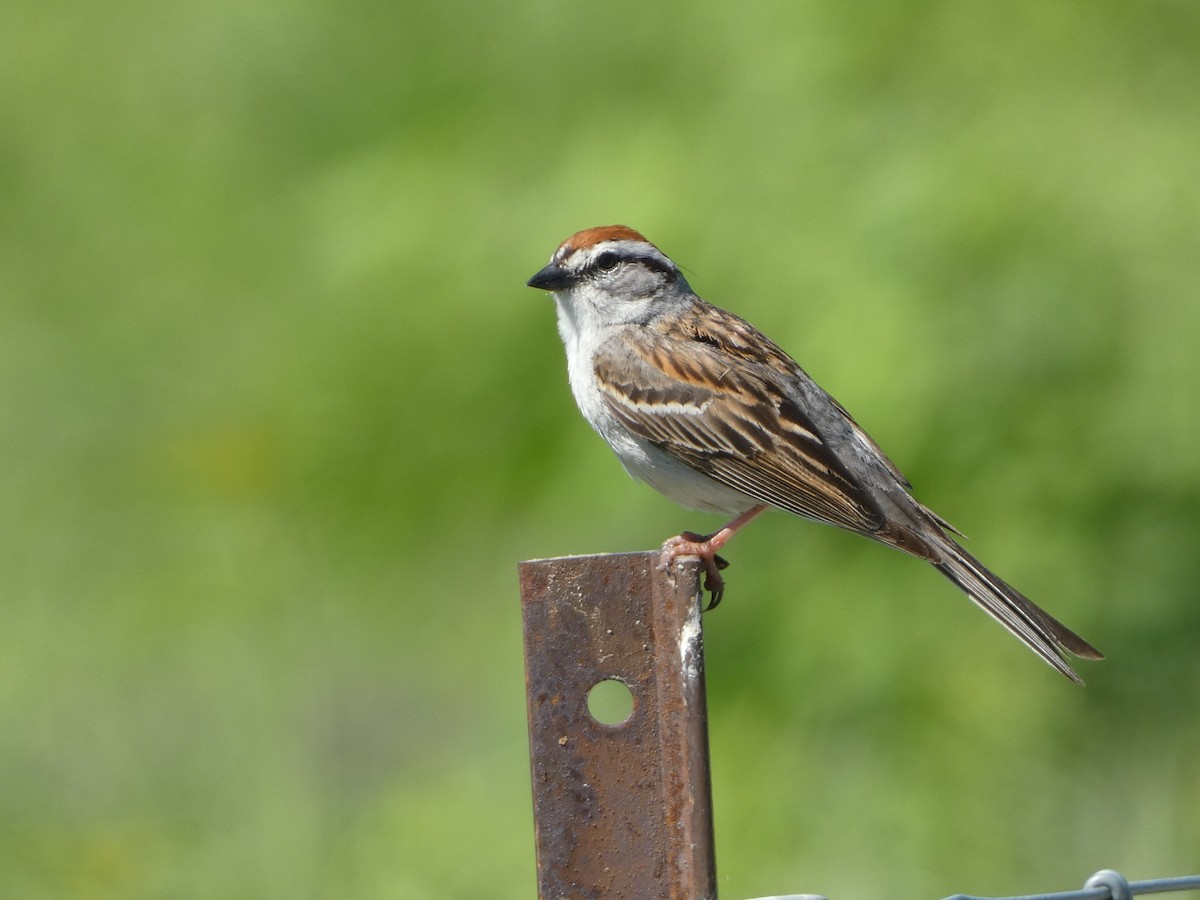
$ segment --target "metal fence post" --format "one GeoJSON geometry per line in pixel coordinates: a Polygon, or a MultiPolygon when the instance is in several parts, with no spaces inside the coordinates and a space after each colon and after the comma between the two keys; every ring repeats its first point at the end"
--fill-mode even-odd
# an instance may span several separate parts
{"type": "Polygon", "coordinates": [[[716,897],[698,565],[695,560],[677,560],[668,572],[657,569],[657,551],[528,561],[519,564],[523,611],[539,898],[672,898],[692,900],[716,897]],[[619,724],[602,724],[589,714],[588,693],[597,683],[612,679],[627,685],[633,697],[632,714],[619,724]]]}

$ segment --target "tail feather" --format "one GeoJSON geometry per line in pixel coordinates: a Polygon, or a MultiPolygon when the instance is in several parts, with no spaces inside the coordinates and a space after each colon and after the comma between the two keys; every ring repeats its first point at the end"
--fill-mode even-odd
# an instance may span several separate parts
{"type": "Polygon", "coordinates": [[[1066,652],[1084,659],[1103,659],[1103,654],[1089,643],[1002,580],[951,539],[946,538],[946,554],[939,560],[933,560],[934,566],[973,600],[978,605],[1053,667],[1075,682],[1082,684],[1082,680],[1066,661],[1066,652]]]}

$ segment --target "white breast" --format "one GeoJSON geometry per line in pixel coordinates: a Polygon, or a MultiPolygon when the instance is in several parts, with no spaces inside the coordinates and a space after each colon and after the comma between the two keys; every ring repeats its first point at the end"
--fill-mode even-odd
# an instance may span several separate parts
{"type": "Polygon", "coordinates": [[[593,361],[597,348],[611,333],[596,323],[581,320],[578,304],[563,303],[555,294],[559,329],[567,354],[569,380],[578,408],[591,426],[611,447],[628,473],[636,479],[645,482],[673,501],[687,508],[732,515],[740,514],[757,503],[754,499],[724,486],[630,432],[612,415],[597,384],[593,361]]]}

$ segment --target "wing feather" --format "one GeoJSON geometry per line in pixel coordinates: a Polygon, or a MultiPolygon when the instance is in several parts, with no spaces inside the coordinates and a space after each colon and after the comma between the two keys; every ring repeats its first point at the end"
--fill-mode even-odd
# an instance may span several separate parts
{"type": "MultiPolygon", "coordinates": [[[[713,338],[688,340],[645,328],[638,341],[614,340],[602,345],[594,359],[595,371],[606,406],[623,426],[698,471],[762,503],[766,503],[806,517],[866,534],[882,527],[885,518],[870,495],[829,447],[817,426],[791,395],[777,385],[787,384],[760,361],[747,359],[736,346],[724,346],[713,338]]],[[[778,350],[792,368],[796,365],[778,350]]],[[[732,316],[744,328],[751,327],[732,316]]]]}

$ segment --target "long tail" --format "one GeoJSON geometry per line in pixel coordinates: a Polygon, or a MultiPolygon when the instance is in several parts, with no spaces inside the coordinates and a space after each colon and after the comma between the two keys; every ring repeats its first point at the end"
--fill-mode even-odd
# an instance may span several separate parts
{"type": "Polygon", "coordinates": [[[1086,659],[1103,659],[1102,653],[989,570],[948,536],[944,546],[947,552],[943,559],[932,564],[983,609],[1048,663],[1073,681],[1082,684],[1082,680],[1066,661],[1065,653],[1086,659]]]}

